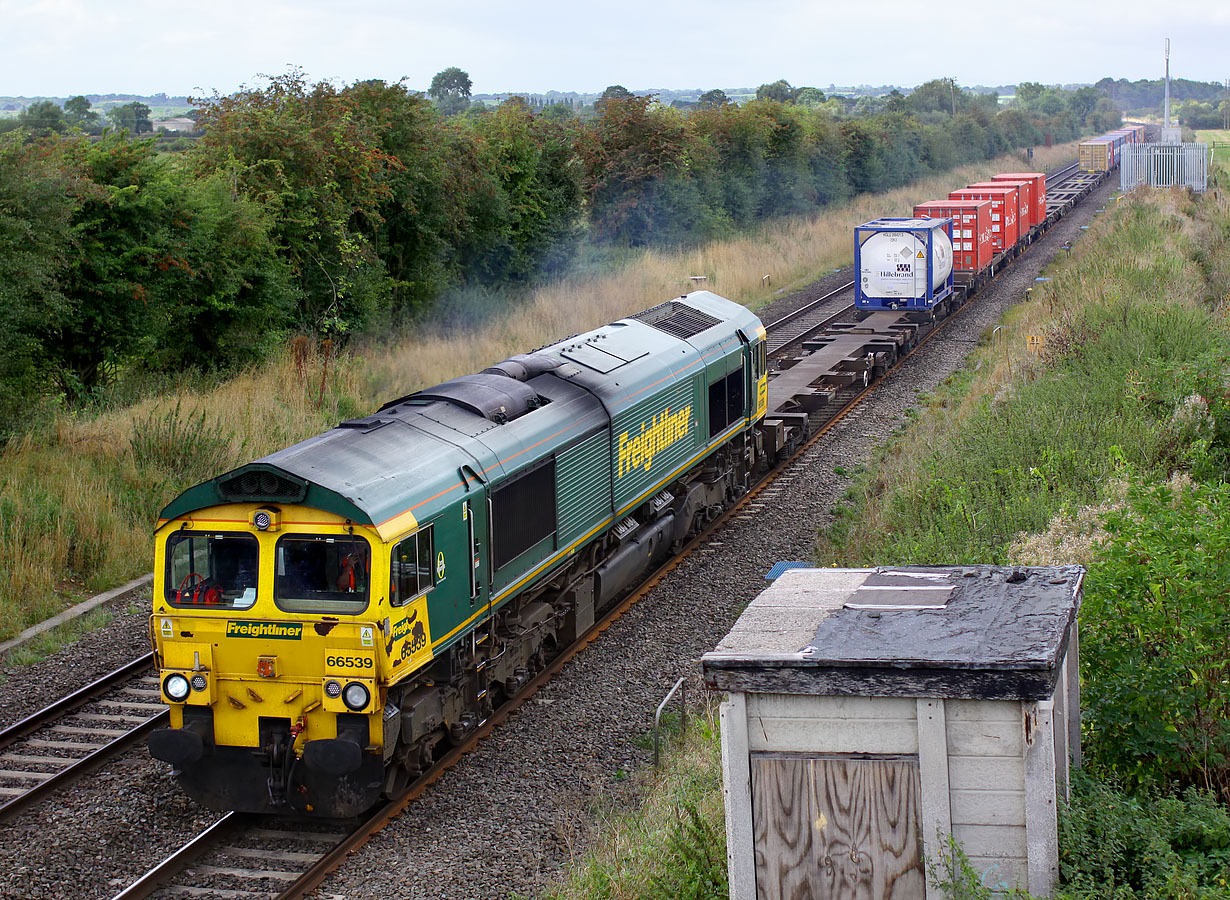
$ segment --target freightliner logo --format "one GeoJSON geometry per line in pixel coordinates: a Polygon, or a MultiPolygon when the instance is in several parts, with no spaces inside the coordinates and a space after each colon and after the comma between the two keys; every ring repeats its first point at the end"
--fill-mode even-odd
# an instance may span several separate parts
{"type": "Polygon", "coordinates": [[[636,468],[650,469],[655,455],[688,435],[692,407],[688,405],[674,413],[668,408],[652,418],[651,422],[641,424],[641,433],[633,438],[626,431],[620,435],[618,449],[618,478],[636,468]]]}
{"type": "Polygon", "coordinates": [[[283,639],[300,640],[302,633],[302,623],[281,623],[259,622],[227,621],[226,637],[283,639]]]}

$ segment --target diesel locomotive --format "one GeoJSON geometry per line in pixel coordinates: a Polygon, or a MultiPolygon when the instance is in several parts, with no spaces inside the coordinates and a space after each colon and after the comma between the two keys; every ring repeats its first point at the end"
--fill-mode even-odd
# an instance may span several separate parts
{"type": "Polygon", "coordinates": [[[162,510],[156,532],[151,639],[171,726],[150,735],[149,752],[172,765],[183,790],[209,808],[331,817],[352,817],[393,794],[483,723],[501,699],[518,693],[550,656],[592,627],[595,615],[745,491],[764,453],[760,427],[767,408],[765,329],[751,312],[710,292],[694,292],[629,318],[388,403],[373,413],[193,487],[162,510]]]}

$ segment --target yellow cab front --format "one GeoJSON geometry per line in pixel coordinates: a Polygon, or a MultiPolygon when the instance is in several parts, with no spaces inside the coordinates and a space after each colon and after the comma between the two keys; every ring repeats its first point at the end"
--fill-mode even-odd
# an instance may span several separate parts
{"type": "Polygon", "coordinates": [[[195,511],[190,516],[161,523],[157,533],[153,613],[149,622],[163,698],[170,708],[170,726],[151,735],[150,754],[172,764],[184,789],[202,804],[217,809],[349,816],[364,811],[379,799],[384,777],[384,688],[389,676],[387,594],[379,589],[389,579],[371,574],[389,571],[388,550],[371,529],[352,525],[338,515],[310,508],[237,503],[195,511]]]}

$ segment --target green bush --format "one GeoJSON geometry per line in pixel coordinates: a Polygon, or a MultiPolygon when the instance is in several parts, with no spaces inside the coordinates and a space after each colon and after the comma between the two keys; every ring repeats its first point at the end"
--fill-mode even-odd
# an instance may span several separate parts
{"type": "Polygon", "coordinates": [[[1071,803],[1062,805],[1060,819],[1060,889],[1055,900],[1208,900],[1230,896],[1230,812],[1210,795],[1190,789],[1180,795],[1148,793],[1135,797],[1110,784],[1076,772],[1071,803]]]}
{"type": "Polygon", "coordinates": [[[721,824],[707,820],[694,803],[685,801],[679,808],[679,816],[668,838],[666,851],[672,858],[672,863],[652,878],[652,898],[664,900],[719,900],[729,895],[725,834],[721,824]]]}
{"type": "Polygon", "coordinates": [[[1132,487],[1126,508],[1108,514],[1105,524],[1109,539],[1086,578],[1081,654],[1087,747],[1091,764],[1135,786],[1163,784],[1199,785],[1230,799],[1230,637],[1225,608],[1226,585],[1230,583],[1230,484],[1218,483],[1173,489],[1167,486],[1132,487]]]}
{"type": "Polygon", "coordinates": [[[230,434],[220,432],[217,426],[207,421],[204,410],[197,416],[182,413],[178,402],[174,409],[161,416],[152,413],[134,429],[130,439],[130,448],[138,470],[158,472],[182,486],[209,478],[232,467],[235,463],[230,434]]]}

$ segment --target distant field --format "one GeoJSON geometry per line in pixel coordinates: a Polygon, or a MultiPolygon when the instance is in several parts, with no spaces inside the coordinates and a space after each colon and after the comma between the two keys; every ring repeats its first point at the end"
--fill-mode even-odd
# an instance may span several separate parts
{"type": "Polygon", "coordinates": [[[1197,139],[1210,145],[1212,151],[1211,168],[1230,172],[1230,147],[1224,148],[1213,147],[1214,142],[1223,142],[1230,143],[1230,130],[1202,130],[1197,132],[1197,139]]]}
{"type": "MultiPolygon", "coordinates": [[[[185,115],[192,110],[192,106],[184,105],[158,106],[147,104],[151,109],[151,117],[155,122],[162,119],[185,115]]],[[[105,116],[108,109],[125,104],[117,100],[116,102],[100,102],[93,105],[91,109],[105,116]]],[[[20,113],[21,109],[0,109],[0,119],[17,117],[20,113]]]]}

